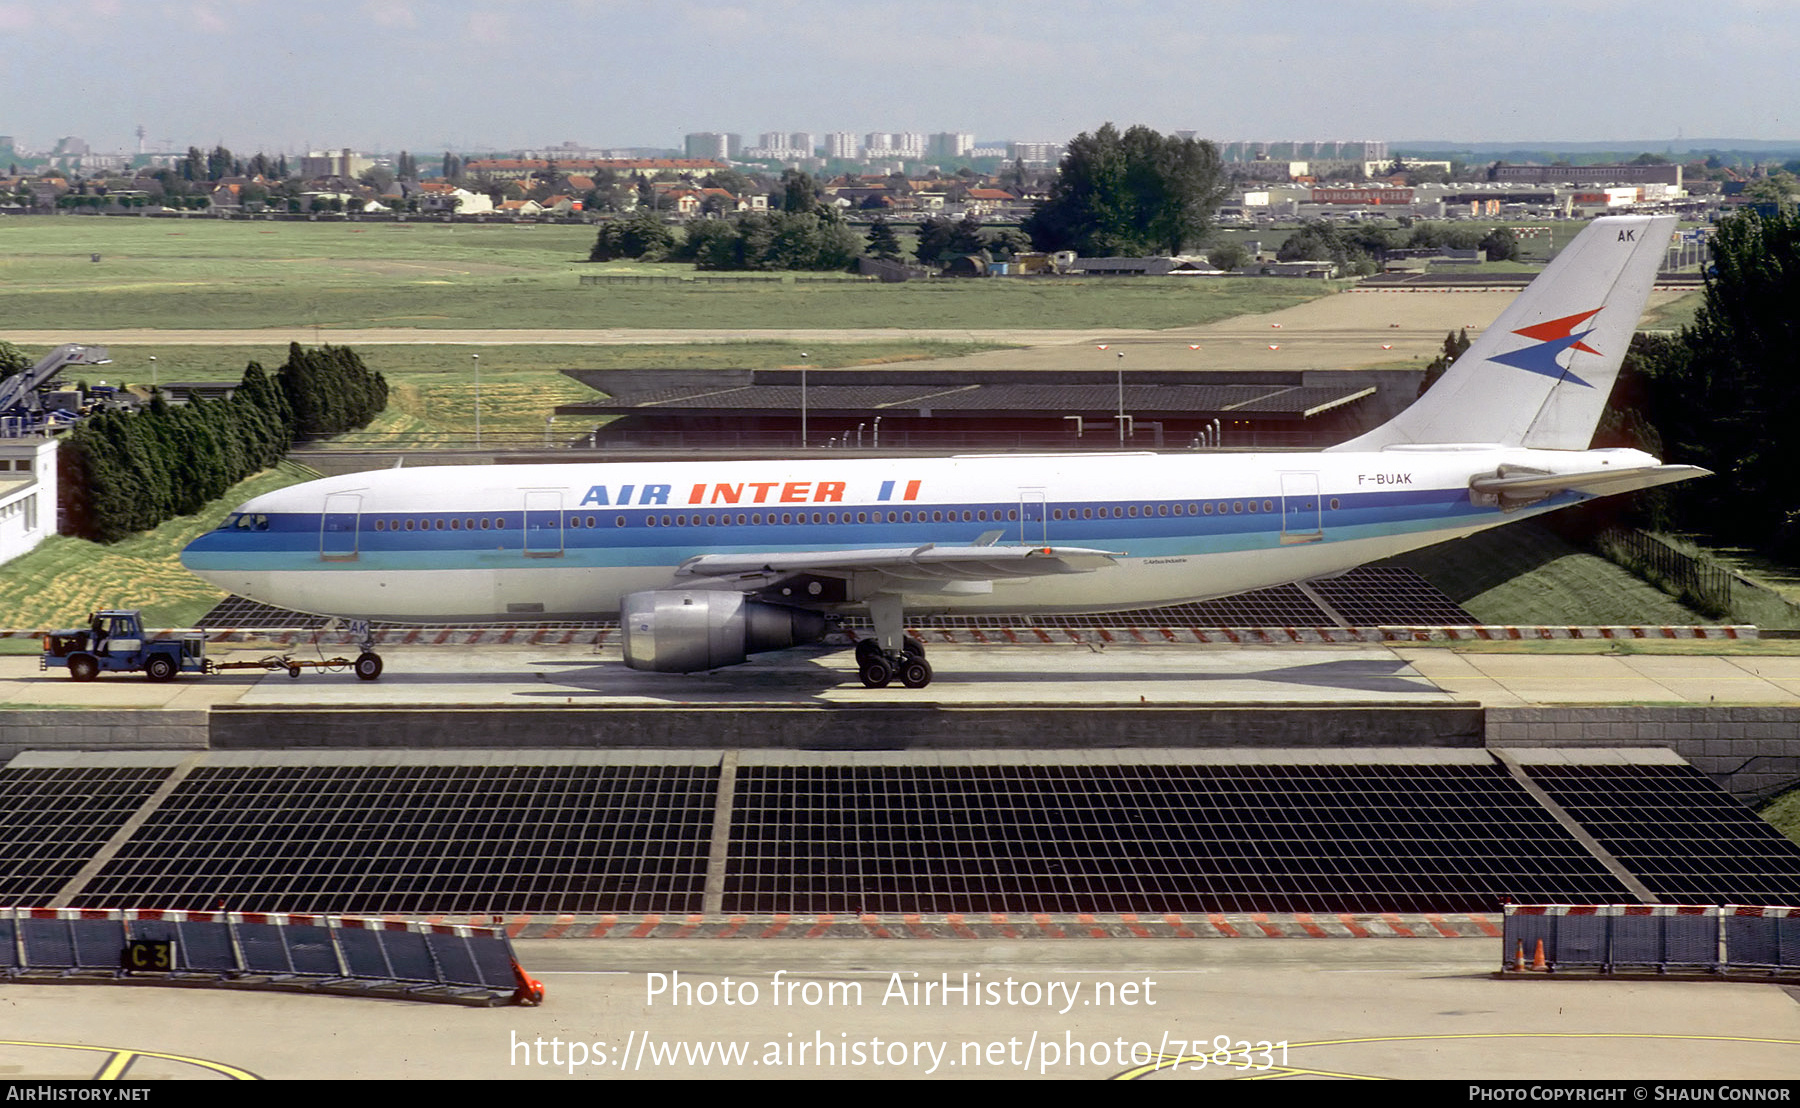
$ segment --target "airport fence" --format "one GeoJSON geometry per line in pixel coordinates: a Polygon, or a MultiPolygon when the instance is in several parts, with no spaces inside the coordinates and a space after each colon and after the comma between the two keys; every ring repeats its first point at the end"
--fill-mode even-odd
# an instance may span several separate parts
{"type": "Polygon", "coordinates": [[[0,909],[0,977],[20,981],[103,981],[284,990],[382,996],[485,1006],[541,1002],[543,989],[519,968],[506,932],[496,928],[303,914],[58,908],[0,909]]]}
{"type": "Polygon", "coordinates": [[[1507,905],[1503,931],[1503,969],[1508,971],[1643,972],[1772,973],[1800,970],[1800,907],[1635,905],[1507,905]]]}
{"type": "Polygon", "coordinates": [[[1666,539],[1638,529],[1614,527],[1603,531],[1595,537],[1595,543],[1609,558],[1634,570],[1661,588],[1709,615],[1724,616],[1733,610],[1736,589],[1753,585],[1720,566],[1706,562],[1684,551],[1666,539]]]}

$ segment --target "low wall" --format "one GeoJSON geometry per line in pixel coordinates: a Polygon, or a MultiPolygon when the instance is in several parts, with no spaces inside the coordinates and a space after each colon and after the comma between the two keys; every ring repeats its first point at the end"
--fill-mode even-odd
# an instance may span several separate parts
{"type": "Polygon", "coordinates": [[[209,739],[208,712],[202,710],[116,709],[42,710],[0,710],[0,766],[23,750],[207,750],[209,739]]]}
{"type": "Polygon", "coordinates": [[[1486,709],[1486,738],[1494,746],[1662,746],[1670,748],[1741,800],[1756,802],[1800,782],[1800,706],[1619,706],[1492,708],[1486,709]]]}
{"type": "Polygon", "coordinates": [[[1479,747],[1483,744],[1482,710],[1474,705],[1373,706],[1331,705],[1228,707],[1065,707],[1014,705],[994,708],[881,707],[761,707],[554,709],[470,709],[276,710],[220,706],[211,715],[210,744],[214,749],[416,748],[487,748],[492,747],[860,750],[1275,746],[1280,747],[1440,746],[1479,747]]]}

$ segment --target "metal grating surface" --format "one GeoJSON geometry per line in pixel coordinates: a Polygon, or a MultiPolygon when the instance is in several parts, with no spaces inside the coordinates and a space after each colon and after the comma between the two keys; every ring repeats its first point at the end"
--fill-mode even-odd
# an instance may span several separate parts
{"type": "MultiPolygon", "coordinates": [[[[295,628],[313,630],[320,629],[328,622],[327,617],[299,613],[254,601],[232,594],[218,603],[196,622],[197,627],[219,630],[238,628],[295,628]]],[[[615,628],[617,620],[602,620],[575,622],[504,620],[486,624],[463,625],[471,628],[528,626],[549,629],[615,628]]],[[[375,621],[370,625],[378,630],[406,626],[375,621]]]]}
{"type": "Polygon", "coordinates": [[[740,766],[724,907],[727,912],[1412,912],[1492,911],[1504,899],[1574,903],[1630,901],[1632,897],[1498,765],[1025,765],[982,766],[740,766]]]}
{"type": "Polygon", "coordinates": [[[76,900],[74,905],[203,910],[434,914],[492,912],[699,912],[719,774],[716,766],[597,765],[383,766],[197,767],[76,900]]]}
{"type": "Polygon", "coordinates": [[[1411,569],[1400,567],[1363,566],[1336,577],[1312,581],[1310,585],[1326,603],[1342,615],[1348,625],[1358,627],[1401,625],[1451,626],[1476,624],[1480,622],[1448,596],[1411,569]]]}
{"type": "Polygon", "coordinates": [[[155,767],[34,768],[0,769],[0,905],[43,908],[143,804],[170,772],[169,766],[155,767]]]}
{"type": "Polygon", "coordinates": [[[1800,848],[1694,768],[1684,765],[1527,765],[1528,775],[1661,899],[1669,903],[1710,904],[1790,905],[1800,901],[1800,848]]]}
{"type": "MultiPolygon", "coordinates": [[[[1196,603],[1093,615],[941,616],[910,619],[910,626],[927,628],[990,627],[1329,627],[1336,622],[1296,586],[1286,585],[1196,603]]],[[[1467,625],[1479,622],[1412,570],[1398,567],[1360,567],[1333,579],[1312,582],[1312,586],[1353,626],[1416,625],[1467,625]]],[[[198,626],[217,629],[245,627],[291,627],[315,629],[325,624],[325,618],[294,613],[232,595],[201,617],[198,626]]],[[[524,623],[517,621],[476,626],[528,626],[550,628],[615,628],[616,619],[574,623],[524,623]]],[[[867,619],[853,618],[845,621],[849,626],[869,627],[867,619]]]]}

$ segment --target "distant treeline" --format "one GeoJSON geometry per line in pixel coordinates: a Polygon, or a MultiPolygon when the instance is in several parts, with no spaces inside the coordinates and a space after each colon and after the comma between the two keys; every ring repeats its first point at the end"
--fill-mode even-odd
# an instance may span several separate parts
{"type": "Polygon", "coordinates": [[[286,362],[271,377],[258,362],[248,364],[239,387],[229,399],[196,399],[184,406],[169,405],[159,393],[143,411],[106,411],[85,421],[63,442],[59,460],[65,533],[111,543],[177,516],[190,514],[222,495],[235,483],[280,461],[295,437],[363,428],[387,404],[387,383],[346,346],[305,349],[293,343],[286,362]]]}

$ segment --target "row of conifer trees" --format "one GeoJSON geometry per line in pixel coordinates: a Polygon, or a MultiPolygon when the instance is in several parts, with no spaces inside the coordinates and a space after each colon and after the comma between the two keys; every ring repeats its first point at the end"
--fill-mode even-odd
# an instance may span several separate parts
{"type": "Polygon", "coordinates": [[[86,419],[63,443],[59,454],[64,533],[111,543],[177,516],[190,514],[222,495],[235,483],[280,461],[295,438],[362,428],[387,406],[387,382],[348,347],[305,348],[292,344],[286,361],[272,376],[256,361],[247,366],[239,388],[228,399],[197,399],[183,406],[170,405],[159,392],[141,411],[111,410],[86,419]]]}

